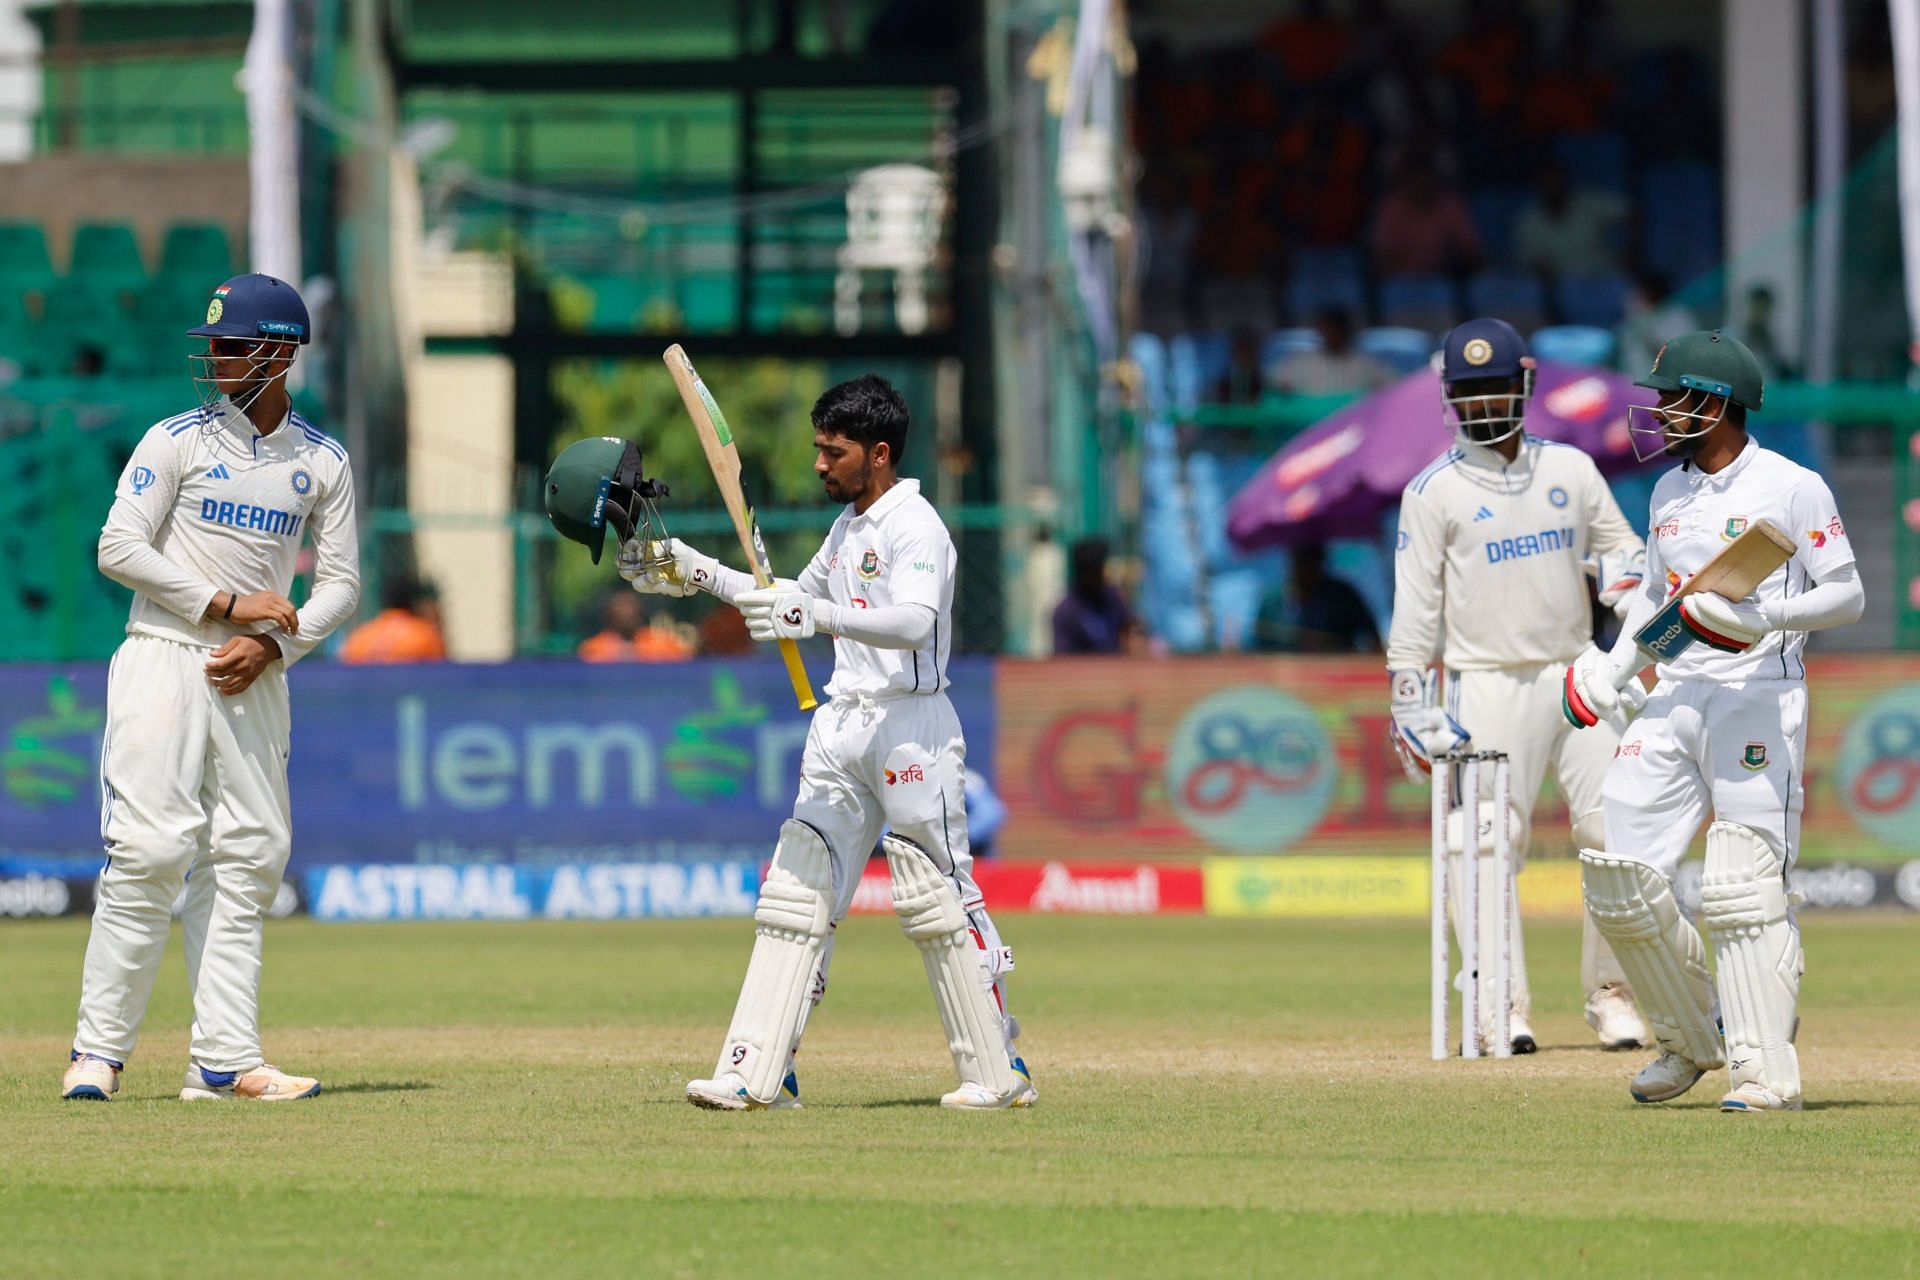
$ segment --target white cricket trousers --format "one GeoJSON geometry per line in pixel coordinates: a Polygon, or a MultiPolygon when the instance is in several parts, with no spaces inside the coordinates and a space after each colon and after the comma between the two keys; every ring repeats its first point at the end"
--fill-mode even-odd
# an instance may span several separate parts
{"type": "MultiPolygon", "coordinates": [[[[964,907],[997,999],[1005,1010],[1004,973],[1012,969],[1011,952],[1002,943],[973,878],[964,797],[965,742],[958,718],[946,694],[840,695],[816,709],[803,752],[800,781],[793,816],[821,833],[833,858],[834,923],[844,918],[883,826],[921,846],[951,882],[964,907]]],[[[816,1003],[824,993],[832,939],[813,988],[816,1003]]]]}
{"type": "MultiPolygon", "coordinates": [[[[1516,870],[1523,866],[1530,839],[1532,811],[1549,766],[1568,805],[1576,846],[1590,847],[1601,835],[1602,793],[1618,740],[1611,726],[1604,722],[1576,732],[1560,709],[1566,664],[1449,672],[1446,686],[1448,709],[1470,733],[1475,749],[1506,752],[1510,761],[1511,799],[1522,820],[1514,844],[1516,870]]],[[[1584,913],[1580,981],[1589,997],[1603,985],[1624,983],[1624,976],[1605,941],[1584,913]]],[[[1531,1008],[1516,894],[1511,896],[1515,1005],[1524,1015],[1531,1008]]],[[[1482,892],[1483,932],[1480,955],[1486,956],[1500,933],[1492,895],[1482,892]]],[[[1478,771],[1482,801],[1490,801],[1493,793],[1493,769],[1478,771]]]]}
{"type": "Polygon", "coordinates": [[[172,907],[185,885],[182,927],[194,1015],[190,1048],[195,1062],[214,1071],[245,1071],[261,1065],[258,1006],[263,920],[280,886],[292,842],[286,765],[290,746],[289,696],[283,664],[273,663],[245,692],[225,698],[213,688],[203,669],[211,650],[135,633],[124,640],[110,667],[102,776],[102,835],[108,859],[100,877],[84,972],[75,1050],[124,1063],[134,1049],[167,938],[172,907]]]}

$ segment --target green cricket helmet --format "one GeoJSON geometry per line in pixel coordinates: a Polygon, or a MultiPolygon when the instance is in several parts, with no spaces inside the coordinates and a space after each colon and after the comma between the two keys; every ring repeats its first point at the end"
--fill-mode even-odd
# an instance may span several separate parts
{"type": "Polygon", "coordinates": [[[600,561],[606,530],[610,524],[621,542],[640,535],[650,542],[666,534],[653,500],[669,496],[665,484],[645,477],[637,444],[609,436],[579,440],[562,451],[551,466],[545,482],[545,505],[550,522],[563,537],[588,547],[594,564],[600,561]]]}
{"type": "Polygon", "coordinates": [[[1718,330],[1701,330],[1681,334],[1660,347],[1649,373],[1634,384],[1661,393],[1688,392],[1687,398],[1664,409],[1653,406],[1633,406],[1629,412],[1629,428],[1636,455],[1643,461],[1661,455],[1688,456],[1697,441],[1723,418],[1728,403],[1740,405],[1750,413],[1761,410],[1764,376],[1757,359],[1743,342],[1718,330]],[[1651,452],[1642,452],[1643,440],[1651,446],[1651,452]]]}

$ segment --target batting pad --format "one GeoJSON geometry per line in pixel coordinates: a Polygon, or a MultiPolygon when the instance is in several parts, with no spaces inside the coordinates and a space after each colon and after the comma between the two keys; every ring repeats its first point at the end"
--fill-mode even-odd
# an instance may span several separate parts
{"type": "Polygon", "coordinates": [[[809,994],[832,928],[832,857],[822,836],[806,823],[791,818],[782,824],[772,863],[761,889],[755,913],[756,937],[746,976],[716,1073],[735,1072],[745,1079],[748,1096],[763,1105],[776,1099],[809,1005],[809,994]]]}
{"type": "Polygon", "coordinates": [[[1005,1099],[1025,1081],[1015,1072],[1009,1049],[1005,1017],[989,990],[991,981],[981,962],[981,945],[974,938],[965,909],[952,884],[917,844],[889,833],[881,842],[889,867],[893,903],[906,936],[919,947],[960,1082],[976,1084],[1005,1099]]]}
{"type": "Polygon", "coordinates": [[[1724,1063],[1720,1038],[1711,1011],[1711,990],[1704,945],[1696,928],[1682,917],[1667,880],[1648,865],[1585,848],[1580,853],[1585,906],[1596,927],[1610,943],[1643,1014],[1663,1049],[1681,1054],[1701,1068],[1716,1068],[1724,1063]]]}
{"type": "Polygon", "coordinates": [[[1803,956],[1798,931],[1790,916],[1782,865],[1777,854],[1760,835],[1738,824],[1716,821],[1707,831],[1701,914],[1712,945],[1733,1085],[1756,1082],[1785,1099],[1798,1099],[1802,1090],[1796,1052],[1792,1040],[1803,956]]]}

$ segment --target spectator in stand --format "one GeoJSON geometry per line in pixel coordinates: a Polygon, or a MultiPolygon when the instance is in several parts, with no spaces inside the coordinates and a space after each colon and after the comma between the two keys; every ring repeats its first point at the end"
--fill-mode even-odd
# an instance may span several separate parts
{"type": "Polygon", "coordinates": [[[405,573],[390,575],[381,587],[381,613],[352,630],[339,649],[341,662],[371,665],[434,662],[447,660],[437,590],[432,584],[405,573]]]}
{"type": "Polygon", "coordinates": [[[1570,46],[1534,76],[1520,97],[1520,123],[1534,138],[1547,139],[1563,134],[1594,132],[1609,125],[1617,87],[1612,75],[1598,62],[1596,52],[1578,45],[1570,46]]]}
{"type": "MultiPolygon", "coordinates": [[[[1387,41],[1381,63],[1367,81],[1363,94],[1367,112],[1384,155],[1394,163],[1417,149],[1425,148],[1431,154],[1437,140],[1454,137],[1458,114],[1452,89],[1431,67],[1413,34],[1395,29],[1387,41]]],[[[1451,144],[1443,144],[1451,156],[1451,144]]]]}
{"type": "Polygon", "coordinates": [[[1377,623],[1356,588],[1325,571],[1325,547],[1321,544],[1304,544],[1291,553],[1291,573],[1287,584],[1264,603],[1255,622],[1254,649],[1330,653],[1379,653],[1382,649],[1377,623]]]}
{"type": "Polygon", "coordinates": [[[82,343],[74,349],[68,375],[76,379],[90,380],[101,376],[105,370],[105,361],[104,354],[100,347],[89,343],[82,343]]]}
{"type": "Polygon", "coordinates": [[[1330,80],[1342,71],[1355,46],[1354,32],[1345,21],[1331,14],[1326,0],[1300,0],[1297,10],[1290,16],[1278,19],[1261,32],[1257,39],[1259,47],[1273,58],[1289,83],[1300,86],[1311,86],[1330,80]]]}
{"type": "Polygon", "coordinates": [[[1280,214],[1295,243],[1309,245],[1347,245],[1360,238],[1367,208],[1370,150],[1367,132],[1359,122],[1342,113],[1340,101],[1331,89],[1321,88],[1309,95],[1304,110],[1280,131],[1274,152],[1280,185],[1280,214]]]}
{"type": "Polygon", "coordinates": [[[709,610],[697,626],[699,655],[711,657],[739,657],[754,653],[756,644],[748,631],[744,618],[736,608],[718,607],[709,610]]]}
{"type": "Polygon", "coordinates": [[[1353,348],[1354,331],[1350,315],[1340,307],[1326,307],[1316,316],[1315,327],[1323,341],[1321,351],[1298,351],[1288,354],[1268,371],[1269,386],[1281,394],[1322,395],[1369,391],[1388,385],[1395,379],[1392,370],[1382,362],[1353,348]]]}
{"type": "Polygon", "coordinates": [[[1790,379],[1796,376],[1796,367],[1782,349],[1773,331],[1774,293],[1770,285],[1755,282],[1748,290],[1743,316],[1736,331],[1760,363],[1763,373],[1769,381],[1790,379]]]}
{"type": "Polygon", "coordinates": [[[1231,335],[1227,370],[1213,389],[1209,402],[1229,405],[1258,403],[1263,393],[1263,378],[1260,363],[1260,332],[1252,328],[1238,326],[1231,335]]]}
{"type": "Polygon", "coordinates": [[[580,643],[576,652],[582,660],[593,663],[634,662],[682,662],[693,656],[693,646],[669,627],[649,625],[644,606],[637,595],[622,588],[610,593],[603,604],[603,629],[580,643]]]}
{"type": "Polygon", "coordinates": [[[1090,538],[1075,542],[1070,551],[1069,589],[1054,611],[1052,621],[1053,651],[1056,655],[1115,654],[1134,648],[1139,626],[1118,591],[1107,579],[1108,546],[1104,539],[1090,538]]]}
{"type": "Polygon", "coordinates": [[[1469,0],[1464,10],[1458,34],[1440,51],[1435,66],[1442,75],[1456,83],[1482,124],[1516,115],[1522,88],[1521,76],[1531,69],[1535,39],[1531,23],[1520,0],[1469,0]]]}
{"type": "Polygon", "coordinates": [[[1616,270],[1618,262],[1612,235],[1627,215],[1626,203],[1615,193],[1592,189],[1572,189],[1565,167],[1555,160],[1541,167],[1533,200],[1523,209],[1515,224],[1515,256],[1520,264],[1556,279],[1596,275],[1616,270]]]}
{"type": "MultiPolygon", "coordinates": [[[[1693,52],[1676,47],[1662,54],[1660,90],[1628,107],[1628,130],[1636,165],[1650,165],[1679,161],[1711,163],[1717,158],[1720,133],[1718,122],[1720,103],[1707,73],[1700,67],[1693,52]],[[1674,128],[1673,121],[1696,122],[1695,127],[1674,128]]],[[[1855,82],[1850,73],[1848,79],[1850,89],[1855,82]]]]}
{"type": "Polygon", "coordinates": [[[1482,245],[1466,205],[1454,188],[1442,178],[1427,155],[1415,152],[1403,159],[1394,180],[1378,204],[1372,236],[1372,255],[1376,276],[1454,274],[1477,267],[1482,257],[1482,245]]]}
{"type": "Polygon", "coordinates": [[[1632,376],[1641,376],[1650,369],[1656,352],[1673,335],[1701,328],[1693,313],[1671,293],[1668,278],[1656,271],[1644,269],[1637,272],[1626,305],[1626,316],[1616,332],[1618,368],[1632,376]]]}

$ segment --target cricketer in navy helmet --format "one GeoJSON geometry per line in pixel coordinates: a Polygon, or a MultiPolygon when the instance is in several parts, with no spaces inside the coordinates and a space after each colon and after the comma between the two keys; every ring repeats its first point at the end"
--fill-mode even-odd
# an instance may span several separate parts
{"type": "Polygon", "coordinates": [[[288,784],[290,714],[286,669],[354,613],[360,593],[353,481],[344,449],[293,411],[285,379],[299,348],[311,339],[308,311],[290,284],[248,273],[215,289],[203,324],[187,332],[207,345],[192,357],[201,404],[149,428],[121,474],[97,549],[101,572],[134,591],[125,637],[111,664],[102,766],[102,834],[106,853],[83,971],[79,1017],[63,1097],[107,1100],[133,1050],[168,935],[171,908],[185,886],[182,925],[194,1015],[183,1099],[287,1100],[315,1095],[320,1082],[266,1064],[257,1023],[263,922],[280,886],[292,842],[288,784]],[[302,539],[310,535],[316,552],[312,592],[302,608],[288,600],[302,539]]]}
{"type": "MultiPolygon", "coordinates": [[[[1600,834],[1603,785],[1623,720],[1575,735],[1560,711],[1562,677],[1567,664],[1593,644],[1591,597],[1583,572],[1596,575],[1602,602],[1613,606],[1639,585],[1646,553],[1591,459],[1581,450],[1528,435],[1523,426],[1535,365],[1521,336],[1503,320],[1468,320],[1446,335],[1441,356],[1442,417],[1457,439],[1407,486],[1402,496],[1395,563],[1395,597],[1388,649],[1394,741],[1412,777],[1429,777],[1432,755],[1470,741],[1474,749],[1506,752],[1510,758],[1516,866],[1527,848],[1532,806],[1549,766],[1568,805],[1577,847],[1600,834]],[[1437,653],[1445,667],[1444,687],[1427,665],[1437,653]]],[[[1583,929],[1581,976],[1589,1020],[1606,1048],[1632,1048],[1649,1038],[1614,955],[1590,920],[1583,929]]],[[[1535,1048],[1517,895],[1509,892],[1515,1052],[1535,1048]]],[[[1501,929],[1496,895],[1482,891],[1480,956],[1492,955],[1501,929]]],[[[1480,770],[1482,855],[1491,858],[1493,770],[1480,770]]],[[[1492,965],[1482,965],[1481,1009],[1493,1009],[1492,965]]]]}

